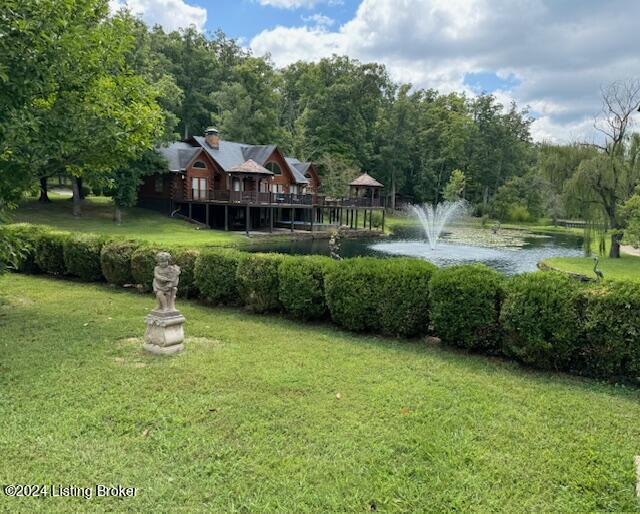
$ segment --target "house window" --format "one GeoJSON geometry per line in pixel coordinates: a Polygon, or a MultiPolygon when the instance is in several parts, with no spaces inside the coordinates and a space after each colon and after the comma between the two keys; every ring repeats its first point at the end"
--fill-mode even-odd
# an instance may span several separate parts
{"type": "Polygon", "coordinates": [[[282,173],[280,166],[276,163],[274,162],[270,162],[265,165],[266,169],[270,171],[275,175],[281,175],[282,173]]]}
{"type": "Polygon", "coordinates": [[[154,188],[156,193],[160,193],[164,192],[164,178],[162,175],[158,175],[155,177],[154,188]]]}
{"type": "Polygon", "coordinates": [[[298,192],[298,186],[296,185],[290,185],[290,193],[295,194],[299,193],[298,192]]]}
{"type": "Polygon", "coordinates": [[[272,192],[275,193],[283,193],[284,190],[283,185],[279,184],[272,184],[272,192]]]}
{"type": "Polygon", "coordinates": [[[196,200],[207,199],[207,178],[192,177],[192,198],[196,200]]]}
{"type": "Polygon", "coordinates": [[[207,169],[207,168],[206,164],[202,161],[197,161],[193,164],[193,168],[196,168],[207,169]]]}
{"type": "Polygon", "coordinates": [[[242,185],[241,181],[237,178],[234,178],[232,182],[233,190],[234,191],[238,192],[242,190],[242,185]]]}

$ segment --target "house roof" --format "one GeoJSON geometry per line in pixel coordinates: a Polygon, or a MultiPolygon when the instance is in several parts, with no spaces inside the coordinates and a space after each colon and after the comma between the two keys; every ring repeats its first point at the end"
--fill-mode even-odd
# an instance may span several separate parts
{"type": "Polygon", "coordinates": [[[383,185],[371,176],[366,172],[362,174],[350,183],[350,186],[361,187],[384,187],[383,185]]]}
{"type": "MultiPolygon", "coordinates": [[[[169,164],[169,170],[175,172],[182,172],[200,150],[202,148],[225,172],[237,172],[269,174],[273,174],[263,166],[276,149],[276,145],[250,145],[220,139],[218,148],[214,148],[207,143],[203,136],[194,136],[185,142],[175,142],[157,149],[165,157],[169,164]],[[246,165],[250,160],[254,165],[246,165]],[[259,167],[262,171],[256,171],[259,167]]],[[[285,157],[286,162],[292,173],[295,184],[309,184],[309,179],[304,175],[311,166],[311,162],[302,162],[292,157],[285,157]]]]}
{"type": "Polygon", "coordinates": [[[179,172],[185,169],[186,167],[200,150],[199,148],[183,142],[176,142],[165,146],[161,146],[157,148],[158,152],[167,160],[169,171],[175,172],[179,172]]]}
{"type": "Polygon", "coordinates": [[[297,184],[308,184],[309,181],[305,175],[305,173],[309,168],[311,164],[310,162],[302,162],[297,159],[290,157],[284,157],[287,163],[292,171],[294,175],[295,180],[297,184]]]}
{"type": "Polygon", "coordinates": [[[273,173],[267,169],[257,163],[253,159],[249,159],[241,164],[235,166],[226,171],[230,173],[249,173],[256,174],[273,175],[273,173]]]}

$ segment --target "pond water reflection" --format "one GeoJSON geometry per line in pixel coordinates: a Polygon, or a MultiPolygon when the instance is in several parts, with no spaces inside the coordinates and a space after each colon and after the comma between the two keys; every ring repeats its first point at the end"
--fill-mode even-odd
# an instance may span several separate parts
{"type": "MultiPolygon", "coordinates": [[[[481,262],[499,271],[509,275],[523,272],[534,271],[539,260],[551,257],[582,255],[582,238],[572,234],[545,234],[516,230],[501,229],[494,235],[489,228],[459,225],[454,227],[441,238],[436,249],[432,250],[421,236],[422,230],[413,227],[403,228],[390,237],[377,239],[368,238],[346,239],[341,242],[341,255],[345,257],[366,256],[388,257],[393,256],[413,256],[428,260],[439,266],[446,266],[481,262]]],[[[302,239],[301,240],[264,242],[251,246],[250,251],[268,251],[292,254],[310,254],[329,255],[328,239],[302,239]]]]}

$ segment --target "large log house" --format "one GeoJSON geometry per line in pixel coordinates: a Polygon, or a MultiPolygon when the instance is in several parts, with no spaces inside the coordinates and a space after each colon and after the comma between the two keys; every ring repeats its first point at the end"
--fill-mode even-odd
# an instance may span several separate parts
{"type": "Polygon", "coordinates": [[[184,141],[171,143],[158,149],[168,162],[168,170],[147,176],[139,191],[140,205],[172,214],[179,214],[212,228],[250,230],[280,227],[314,230],[326,223],[338,225],[346,222],[357,229],[357,211],[363,211],[362,223],[365,228],[368,212],[370,229],[372,210],[381,210],[378,182],[369,193],[360,194],[348,199],[330,200],[319,194],[320,179],[314,164],[283,155],[276,145],[251,145],[222,140],[215,128],[209,127],[203,137],[195,136],[184,141]]]}

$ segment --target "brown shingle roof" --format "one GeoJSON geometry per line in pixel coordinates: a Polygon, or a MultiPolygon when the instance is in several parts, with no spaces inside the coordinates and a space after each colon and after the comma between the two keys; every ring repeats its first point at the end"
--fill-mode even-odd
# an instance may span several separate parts
{"type": "Polygon", "coordinates": [[[269,175],[273,175],[273,173],[267,169],[257,163],[253,159],[249,159],[243,163],[239,165],[234,166],[227,171],[230,173],[248,173],[269,175]]]}
{"type": "Polygon", "coordinates": [[[371,187],[384,187],[383,185],[371,176],[366,172],[365,172],[350,183],[350,186],[371,187]]]}

